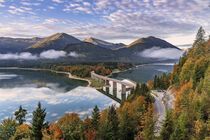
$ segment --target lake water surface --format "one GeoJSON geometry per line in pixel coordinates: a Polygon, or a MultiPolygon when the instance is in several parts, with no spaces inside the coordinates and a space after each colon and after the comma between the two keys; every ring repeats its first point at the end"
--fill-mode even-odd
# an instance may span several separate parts
{"type": "Polygon", "coordinates": [[[137,66],[137,68],[132,70],[124,71],[126,72],[117,73],[113,74],[113,76],[111,77],[118,79],[125,79],[127,78],[137,82],[147,82],[149,80],[153,80],[154,76],[157,75],[159,76],[162,75],[163,72],[167,73],[172,72],[174,64],[175,63],[154,63],[152,64],[146,64],[137,66]]]}
{"type": "Polygon", "coordinates": [[[62,116],[67,112],[73,113],[78,113],[83,120],[87,115],[90,115],[95,105],[98,105],[99,109],[104,109],[108,107],[113,104],[120,105],[108,97],[104,95],[92,88],[85,87],[87,84],[87,82],[69,79],[65,74],[58,74],[46,71],[40,71],[18,70],[0,70],[0,120],[9,116],[12,116],[19,107],[21,105],[29,111],[26,118],[29,123],[32,118],[32,112],[37,106],[38,101],[40,101],[45,109],[46,107],[47,115],[46,119],[49,121],[55,121],[62,116]]]}
{"type": "MultiPolygon", "coordinates": [[[[5,118],[9,116],[13,116],[14,112],[19,108],[19,105],[21,105],[29,111],[26,118],[27,122],[31,122],[32,118],[32,112],[37,106],[38,101],[41,102],[43,107],[46,108],[47,114],[46,121],[55,121],[59,118],[63,116],[66,112],[73,113],[71,112],[78,113],[82,119],[91,114],[93,108],[96,104],[100,110],[107,108],[113,104],[119,105],[119,104],[96,90],[92,88],[84,87],[88,84],[83,81],[74,80],[70,79],[64,74],[58,74],[46,71],[15,70],[6,70],[0,69],[0,121],[5,118]]],[[[160,75],[164,72],[171,72],[173,68],[173,63],[160,63],[158,64],[150,64],[138,66],[136,69],[127,71],[126,72],[114,74],[113,77],[119,79],[123,79],[128,78],[135,81],[140,82],[146,82],[153,79],[154,75],[160,75]]]]}

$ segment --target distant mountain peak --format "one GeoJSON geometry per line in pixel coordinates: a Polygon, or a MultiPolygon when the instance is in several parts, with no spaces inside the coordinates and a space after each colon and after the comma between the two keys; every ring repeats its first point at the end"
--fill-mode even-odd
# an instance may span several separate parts
{"type": "Polygon", "coordinates": [[[86,42],[91,43],[95,45],[97,45],[104,48],[111,49],[115,49],[119,48],[123,46],[125,46],[125,44],[121,43],[117,43],[117,44],[105,41],[92,37],[89,38],[83,41],[86,42]]]}
{"type": "Polygon", "coordinates": [[[80,40],[68,34],[64,33],[57,33],[55,34],[54,34],[46,38],[27,48],[27,50],[30,50],[35,52],[39,52],[44,50],[51,49],[59,50],[63,49],[66,45],[70,44],[74,44],[82,42],[80,40]]]}

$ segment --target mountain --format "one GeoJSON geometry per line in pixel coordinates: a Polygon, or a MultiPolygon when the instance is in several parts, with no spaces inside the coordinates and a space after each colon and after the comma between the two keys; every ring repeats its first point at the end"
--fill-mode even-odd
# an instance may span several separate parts
{"type": "Polygon", "coordinates": [[[155,47],[155,51],[158,51],[160,49],[164,49],[169,48],[182,51],[181,50],[175,46],[169,43],[164,40],[151,36],[145,38],[141,38],[124,47],[122,47],[116,50],[118,53],[119,54],[123,56],[129,56],[130,60],[134,62],[147,62],[156,61],[155,59],[151,58],[143,57],[140,55],[144,50],[149,49],[153,49],[151,48],[155,47]]]}
{"type": "Polygon", "coordinates": [[[166,41],[159,38],[153,37],[154,36],[150,36],[146,38],[141,38],[124,47],[118,48],[121,49],[128,48],[130,50],[134,50],[141,51],[145,49],[148,49],[153,47],[168,48],[173,48],[181,50],[179,48],[167,42],[166,41]]]}
{"type": "Polygon", "coordinates": [[[57,50],[61,50],[65,48],[68,44],[74,44],[82,42],[78,39],[72,36],[65,33],[58,33],[56,34],[55,34],[49,37],[45,38],[42,40],[33,45],[28,47],[27,49],[26,47],[26,51],[28,51],[34,53],[39,53],[46,50],[52,49],[57,50]]]}
{"type": "Polygon", "coordinates": [[[114,50],[115,49],[125,46],[127,46],[125,44],[121,43],[115,43],[117,44],[108,42],[102,40],[90,37],[91,38],[89,38],[85,40],[84,41],[84,42],[88,42],[101,47],[114,50]]]}
{"type": "Polygon", "coordinates": [[[0,37],[0,53],[15,53],[23,51],[23,50],[29,46],[30,46],[36,43],[42,39],[42,38],[35,37],[33,38],[16,38],[4,37],[0,37]]]}
{"type": "MultiPolygon", "coordinates": [[[[114,51],[113,50],[101,47],[98,46],[91,43],[85,42],[80,43],[67,45],[64,49],[67,53],[73,53],[77,55],[75,56],[82,56],[78,59],[80,59],[80,61],[114,61],[118,60],[117,55],[118,54],[114,51]]],[[[74,57],[75,59],[77,58],[75,57],[74,57]]]]}

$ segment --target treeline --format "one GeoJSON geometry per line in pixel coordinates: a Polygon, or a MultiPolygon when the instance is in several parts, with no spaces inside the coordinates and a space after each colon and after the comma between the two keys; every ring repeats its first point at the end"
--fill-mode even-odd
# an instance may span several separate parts
{"type": "Polygon", "coordinates": [[[100,111],[97,106],[93,109],[91,117],[87,117],[82,121],[78,115],[79,114],[71,113],[72,114],[67,113],[56,122],[50,124],[45,121],[46,113],[46,109],[41,108],[41,103],[38,103],[38,106],[34,112],[33,110],[33,116],[31,124],[25,124],[25,117],[27,113],[27,110],[23,109],[22,106],[14,113],[16,119],[9,118],[2,121],[0,125],[0,139],[5,140],[12,139],[17,140],[21,139],[50,140],[56,139],[71,140],[99,140],[97,139],[106,140],[131,140],[135,138],[138,139],[154,139],[156,126],[155,125],[157,119],[154,115],[154,110],[152,105],[152,101],[150,97],[149,90],[145,83],[137,86],[136,90],[133,90],[131,95],[130,100],[124,102],[119,108],[112,106],[107,109],[100,111]]]}
{"type": "Polygon", "coordinates": [[[160,139],[166,140],[170,139],[171,140],[201,140],[205,139],[206,140],[210,138],[209,131],[209,117],[210,109],[209,111],[210,103],[210,67],[209,63],[210,57],[210,38],[207,42],[205,39],[205,32],[201,26],[198,32],[194,43],[192,48],[186,53],[181,58],[178,64],[175,65],[173,71],[171,75],[171,87],[175,92],[175,106],[173,110],[169,110],[164,121],[160,139]]]}
{"type": "Polygon", "coordinates": [[[148,83],[152,89],[156,89],[159,90],[160,89],[165,90],[169,88],[170,84],[171,73],[166,74],[168,73],[164,73],[160,76],[155,75],[154,80],[153,81],[149,81],[148,83]]]}
{"type": "Polygon", "coordinates": [[[86,77],[90,77],[90,73],[91,71],[95,71],[97,74],[104,75],[109,75],[112,71],[116,69],[120,70],[124,70],[133,67],[133,65],[132,64],[122,63],[99,63],[95,65],[94,65],[90,63],[90,64],[87,65],[87,64],[68,65],[59,65],[51,66],[51,69],[59,71],[64,71],[69,72],[74,75],[84,78],[86,77]]]}

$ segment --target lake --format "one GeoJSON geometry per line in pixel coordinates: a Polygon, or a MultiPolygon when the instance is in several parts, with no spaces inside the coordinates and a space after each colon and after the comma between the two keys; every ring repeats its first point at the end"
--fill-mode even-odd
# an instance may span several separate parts
{"type": "MultiPolygon", "coordinates": [[[[32,111],[37,107],[37,103],[40,101],[47,112],[46,121],[56,121],[66,113],[68,112],[70,113],[74,112],[79,114],[79,116],[83,119],[88,115],[90,116],[93,108],[96,104],[100,110],[107,108],[114,104],[119,106],[119,104],[96,90],[92,88],[85,87],[87,84],[87,82],[83,81],[69,79],[65,74],[57,74],[52,72],[46,71],[17,70],[6,70],[0,69],[0,120],[1,120],[9,116],[13,116],[14,111],[18,110],[19,106],[21,105],[29,111],[26,118],[27,122],[31,122],[32,118],[32,111]]],[[[140,65],[135,69],[120,73],[113,74],[113,78],[122,79],[128,78],[135,81],[140,82],[146,82],[153,79],[154,75],[160,75],[164,72],[171,72],[173,68],[173,63],[158,63],[152,64],[140,65]]]]}
{"type": "Polygon", "coordinates": [[[167,72],[172,72],[174,64],[175,63],[154,63],[152,64],[146,64],[137,66],[137,68],[129,70],[124,72],[116,73],[113,74],[112,77],[120,80],[125,79],[127,78],[137,82],[146,82],[150,80],[154,80],[153,79],[155,75],[161,76],[163,72],[169,73],[167,72]]]}
{"type": "Polygon", "coordinates": [[[32,112],[37,106],[38,101],[40,101],[47,112],[46,121],[55,121],[59,118],[63,116],[66,112],[73,113],[71,112],[78,113],[83,120],[87,115],[91,115],[92,110],[96,104],[100,110],[107,108],[113,104],[120,105],[108,97],[102,94],[96,90],[92,88],[85,87],[87,84],[87,82],[76,80],[69,79],[65,74],[58,74],[46,71],[40,71],[18,70],[4,70],[0,69],[0,120],[1,120],[9,116],[13,116],[14,113],[19,107],[21,105],[29,111],[26,118],[27,122],[31,122],[32,118],[32,112]]]}

